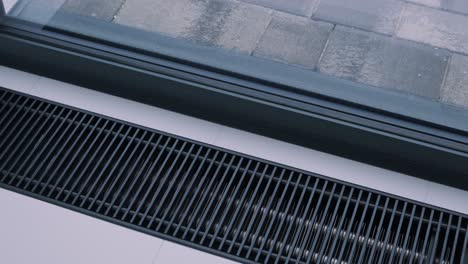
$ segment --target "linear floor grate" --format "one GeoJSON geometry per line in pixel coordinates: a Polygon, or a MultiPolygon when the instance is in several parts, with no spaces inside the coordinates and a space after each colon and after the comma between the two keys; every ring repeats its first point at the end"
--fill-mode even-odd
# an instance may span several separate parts
{"type": "Polygon", "coordinates": [[[144,232],[168,239],[242,262],[283,263],[463,263],[468,244],[468,220],[466,216],[281,165],[127,123],[0,88],[0,186],[144,232]]]}

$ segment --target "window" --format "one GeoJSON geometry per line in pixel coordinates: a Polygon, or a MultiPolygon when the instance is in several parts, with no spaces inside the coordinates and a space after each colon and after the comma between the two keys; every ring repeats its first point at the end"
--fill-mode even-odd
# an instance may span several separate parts
{"type": "Polygon", "coordinates": [[[267,1],[263,0],[52,0],[10,0],[3,2],[6,12],[1,30],[3,63],[50,75],[106,92],[171,109],[240,128],[290,141],[380,166],[388,166],[414,175],[435,179],[443,172],[464,176],[468,170],[462,164],[467,155],[468,111],[468,31],[464,28],[468,21],[468,5],[463,1],[446,1],[354,0],[350,1],[322,0],[267,1]]]}

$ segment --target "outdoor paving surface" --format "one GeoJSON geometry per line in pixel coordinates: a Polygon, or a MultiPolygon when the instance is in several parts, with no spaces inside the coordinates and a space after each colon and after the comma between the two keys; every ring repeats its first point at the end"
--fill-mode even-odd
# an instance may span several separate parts
{"type": "Polygon", "coordinates": [[[442,101],[444,102],[464,106],[462,105],[468,106],[468,91],[467,93],[468,85],[468,57],[456,54],[454,54],[452,58],[449,66],[449,70],[446,79],[445,84],[442,90],[442,101]]]}
{"type": "Polygon", "coordinates": [[[61,0],[31,0],[30,4],[20,13],[20,17],[43,23],[50,19],[51,13],[60,10],[182,39],[201,45],[215,47],[282,63],[361,83],[380,88],[400,91],[421,96],[444,103],[468,108],[468,0],[253,0],[61,0]]]}
{"type": "Polygon", "coordinates": [[[245,2],[262,6],[294,14],[307,17],[310,17],[313,13],[316,7],[320,0],[242,0],[245,2]]]}
{"type": "Polygon", "coordinates": [[[454,12],[458,12],[464,14],[468,14],[468,1],[464,0],[409,0],[409,2],[417,3],[428,6],[442,9],[454,12]]]}
{"type": "Polygon", "coordinates": [[[404,4],[400,1],[388,0],[324,0],[326,1],[321,1],[314,16],[314,19],[329,21],[335,23],[363,29],[390,35],[394,32],[404,4]]]}
{"type": "Polygon", "coordinates": [[[257,47],[254,53],[254,56],[271,59],[295,65],[299,65],[312,70],[316,68],[323,49],[333,29],[333,24],[319,21],[314,21],[306,18],[278,12],[274,16],[257,47]],[[277,47],[280,43],[284,48],[277,47]],[[288,48],[293,46],[294,49],[288,48]]]}
{"type": "Polygon", "coordinates": [[[76,14],[94,17],[107,21],[112,21],[115,15],[126,0],[98,0],[100,1],[92,0],[67,0],[63,5],[61,9],[68,12],[72,12],[76,14]]]}
{"type": "Polygon", "coordinates": [[[238,1],[224,0],[209,0],[205,1],[189,0],[127,0],[122,7],[120,11],[116,16],[115,22],[123,25],[136,27],[170,36],[185,38],[202,45],[211,46],[218,46],[230,50],[234,50],[246,53],[251,53],[259,42],[261,37],[261,33],[265,31],[271,19],[272,10],[256,5],[247,5],[238,1]]]}
{"type": "Polygon", "coordinates": [[[439,95],[439,88],[441,87],[449,57],[449,52],[406,40],[390,38],[386,36],[342,26],[337,26],[320,63],[319,68],[320,72],[351,80],[369,84],[373,86],[401,90],[414,93],[418,95],[435,98],[439,95]]]}
{"type": "Polygon", "coordinates": [[[415,5],[408,5],[403,13],[399,28],[396,33],[397,36],[403,38],[436,46],[463,53],[468,54],[468,16],[455,14],[448,12],[427,7],[423,7],[415,5]]]}

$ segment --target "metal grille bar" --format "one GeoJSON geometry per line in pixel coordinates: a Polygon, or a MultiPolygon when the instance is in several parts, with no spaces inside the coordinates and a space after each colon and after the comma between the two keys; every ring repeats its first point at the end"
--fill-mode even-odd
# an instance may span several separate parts
{"type": "Polygon", "coordinates": [[[7,90],[2,88],[0,92],[0,186],[20,192],[157,236],[161,236],[239,261],[266,263],[463,263],[468,244],[468,220],[466,216],[310,173],[160,132],[7,90]]]}

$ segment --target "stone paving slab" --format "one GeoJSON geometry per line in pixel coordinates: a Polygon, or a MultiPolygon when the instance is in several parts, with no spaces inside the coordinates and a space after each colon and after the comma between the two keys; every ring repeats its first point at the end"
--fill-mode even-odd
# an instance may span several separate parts
{"type": "MultiPolygon", "coordinates": [[[[228,50],[251,54],[257,45],[271,20],[273,11],[269,9],[251,4],[239,3],[225,19],[225,25],[221,26],[212,23],[212,26],[217,28],[216,32],[219,36],[214,44],[228,50]]],[[[198,23],[203,23],[202,21],[198,21],[198,23]]]]}
{"type": "Polygon", "coordinates": [[[61,7],[66,0],[31,0],[18,15],[18,17],[29,21],[37,23],[41,25],[47,24],[50,20],[61,7]]]}
{"type": "Polygon", "coordinates": [[[447,103],[462,106],[468,106],[468,56],[458,55],[460,54],[454,54],[452,58],[449,66],[449,70],[443,87],[441,93],[441,101],[447,103]]]}
{"type": "Polygon", "coordinates": [[[391,35],[394,31],[401,13],[403,5],[403,1],[393,0],[321,0],[316,12],[314,18],[359,28],[372,31],[391,35]]]}
{"type": "Polygon", "coordinates": [[[61,10],[75,14],[97,18],[101,20],[108,21],[112,21],[117,12],[125,1],[126,0],[98,0],[100,1],[92,0],[67,0],[61,8],[61,10]]]}
{"type": "Polygon", "coordinates": [[[121,24],[139,28],[160,33],[168,36],[186,38],[191,40],[195,43],[210,46],[219,46],[225,49],[237,51],[245,53],[251,53],[256,46],[267,27],[272,17],[272,10],[262,7],[236,1],[224,0],[180,0],[176,1],[170,0],[127,0],[116,17],[115,22],[121,24]]]}
{"type": "Polygon", "coordinates": [[[447,103],[467,106],[468,88],[464,72],[468,70],[468,65],[461,62],[460,55],[453,56],[444,87],[442,83],[450,54],[446,49],[468,56],[468,15],[462,15],[468,8],[468,0],[317,0],[126,0],[32,0],[18,16],[45,25],[58,10],[91,17],[186,40],[199,45],[218,47],[259,57],[322,72],[330,75],[379,87],[401,90],[426,97],[440,99],[447,103]]]}
{"type": "Polygon", "coordinates": [[[319,67],[320,72],[342,78],[360,82],[379,87],[400,90],[426,97],[438,99],[449,56],[448,52],[412,42],[388,37],[347,27],[337,26],[329,41],[328,46],[322,57],[319,67]]]}
{"type": "Polygon", "coordinates": [[[180,36],[190,28],[202,14],[204,10],[204,7],[201,2],[190,0],[179,0],[175,1],[169,0],[127,0],[124,4],[114,20],[116,23],[147,30],[164,34],[170,36],[176,37],[180,36]]]}
{"type": "Polygon", "coordinates": [[[274,9],[306,17],[310,17],[311,16],[319,1],[320,0],[240,0],[242,1],[274,9]]]}
{"type": "Polygon", "coordinates": [[[408,0],[411,2],[425,5],[429,6],[443,9],[455,12],[466,14],[468,14],[468,1],[466,0],[408,0]]]}
{"type": "Polygon", "coordinates": [[[228,1],[221,1],[216,0],[212,1],[206,1],[203,5],[201,14],[196,14],[197,18],[193,22],[182,35],[199,44],[213,46],[218,42],[223,30],[225,27],[228,20],[238,6],[238,2],[228,1]]]}
{"type": "Polygon", "coordinates": [[[277,12],[274,17],[263,36],[258,46],[254,52],[254,56],[265,58],[300,66],[310,69],[315,69],[323,49],[330,34],[333,28],[333,24],[311,20],[303,17],[277,12]]]}
{"type": "Polygon", "coordinates": [[[436,46],[458,52],[468,54],[468,16],[460,15],[448,12],[427,7],[409,4],[407,6],[402,14],[401,22],[396,34],[399,37],[436,46]]]}

